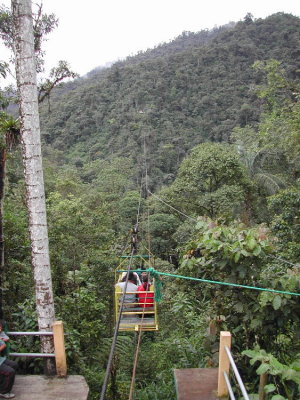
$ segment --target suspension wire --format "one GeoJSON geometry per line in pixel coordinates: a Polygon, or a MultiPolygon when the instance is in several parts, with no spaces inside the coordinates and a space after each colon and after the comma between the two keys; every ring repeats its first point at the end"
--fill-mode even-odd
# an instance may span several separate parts
{"type": "MultiPolygon", "coordinates": [[[[143,301],[144,301],[142,314],[141,316],[140,327],[139,331],[138,338],[135,355],[133,367],[131,383],[129,396],[129,400],[133,400],[134,391],[136,374],[138,359],[140,351],[141,340],[142,336],[142,330],[141,328],[143,325],[145,314],[146,308],[147,296],[145,288],[144,289],[144,294],[143,301]]],[[[148,283],[149,284],[148,280],[147,279],[147,289],[149,289],[148,283]]],[[[149,279],[150,274],[147,272],[148,279],[149,279]]]]}
{"type": "MultiPolygon", "coordinates": [[[[150,224],[150,212],[149,201],[147,204],[147,229],[148,247],[149,267],[150,268],[154,268],[154,261],[152,264],[151,255],[151,245],[150,224]]],[[[146,196],[148,197],[149,193],[151,194],[150,189],[149,191],[148,179],[147,156],[146,136],[144,133],[144,156],[145,174],[146,180],[145,178],[146,188],[146,196]]],[[[150,274],[151,273],[147,272],[147,284],[149,284],[150,278],[150,274]]],[[[144,306],[142,318],[144,318],[145,304],[147,296],[145,296],[144,306]]]]}
{"type": "Polygon", "coordinates": [[[277,257],[273,255],[268,255],[268,257],[272,258],[285,263],[299,268],[300,266],[299,262],[298,264],[296,264],[291,262],[284,259],[280,257],[277,257]]]}
{"type": "Polygon", "coordinates": [[[140,189],[140,193],[138,206],[137,215],[136,221],[136,225],[137,227],[139,223],[140,211],[141,207],[142,193],[142,185],[143,187],[142,178],[141,180],[140,189]]]}
{"type": "MultiPolygon", "coordinates": [[[[135,382],[137,366],[140,349],[141,340],[142,334],[142,330],[140,327],[138,338],[135,355],[133,367],[131,383],[129,396],[129,400],[132,400],[133,398],[135,382]]],[[[143,312],[141,320],[141,326],[142,326],[144,318],[145,306],[144,304],[143,311],[143,312]]]]}
{"type": "Polygon", "coordinates": [[[109,356],[105,375],[102,387],[101,389],[100,400],[104,400],[110,373],[111,371],[111,367],[115,349],[116,345],[119,328],[123,309],[123,306],[125,298],[125,294],[127,289],[129,274],[129,272],[131,268],[132,262],[133,250],[132,250],[130,259],[127,271],[125,283],[124,290],[123,294],[121,298],[121,302],[117,320],[114,333],[112,342],[109,356]]]}
{"type": "Polygon", "coordinates": [[[129,239],[130,231],[128,231],[128,232],[125,239],[126,243],[123,248],[122,248],[120,253],[121,255],[125,253],[130,246],[131,245],[127,243],[129,239]]]}
{"type": "MultiPolygon", "coordinates": [[[[136,349],[133,367],[131,383],[129,396],[129,400],[133,400],[135,382],[137,366],[140,349],[142,334],[142,329],[139,329],[138,339],[136,349]]],[[[147,156],[146,145],[146,135],[144,134],[143,148],[144,152],[143,156],[144,156],[145,183],[146,197],[148,194],[148,172],[146,154],[147,156]]],[[[147,211],[147,231],[148,249],[149,261],[151,256],[150,248],[151,244],[150,239],[149,206],[148,204],[147,211]]],[[[145,293],[144,300],[143,311],[141,317],[141,327],[143,326],[144,316],[145,316],[146,304],[147,295],[145,293]]],[[[149,280],[149,271],[147,274],[149,280]]],[[[147,289],[148,287],[148,280],[147,282],[147,289]]]]}
{"type": "MultiPolygon", "coordinates": [[[[149,189],[148,181],[149,177],[148,177],[147,158],[147,153],[146,140],[146,136],[144,133],[143,151],[144,149],[144,159],[145,177],[145,181],[146,197],[148,197],[149,189]]],[[[149,261],[150,259],[151,251],[151,247],[150,228],[150,217],[149,208],[149,204],[148,202],[147,209],[147,233],[148,249],[149,261]]]]}
{"type": "MultiPolygon", "coordinates": [[[[104,379],[103,384],[101,389],[100,400],[105,400],[105,395],[109,379],[114,354],[119,330],[122,314],[125,297],[127,289],[129,274],[132,266],[134,251],[136,249],[132,248],[128,266],[127,271],[125,283],[123,293],[121,300],[120,307],[114,333],[111,347],[107,365],[104,379]]],[[[138,205],[136,223],[137,228],[139,221],[141,204],[142,184],[142,179],[141,181],[140,196],[138,205]]]]}
{"type": "Polygon", "coordinates": [[[197,219],[194,218],[182,212],[169,204],[158,196],[154,194],[148,189],[147,188],[147,192],[153,196],[164,204],[178,213],[182,215],[187,218],[196,222],[198,222],[197,219]]]}
{"type": "MultiPolygon", "coordinates": [[[[129,400],[133,400],[135,382],[136,372],[138,359],[140,347],[142,330],[140,328],[136,349],[133,367],[131,383],[129,396],[129,400]]],[[[140,191],[140,195],[138,218],[139,218],[140,213],[140,209],[142,194],[142,185],[141,183],[140,191]]],[[[144,311],[145,309],[144,307],[141,322],[142,325],[143,323],[144,315],[144,311]]],[[[138,223],[135,225],[138,226],[138,223]]]]}
{"type": "Polygon", "coordinates": [[[147,192],[148,190],[148,173],[147,162],[146,155],[147,157],[146,144],[146,136],[144,132],[143,145],[143,153],[144,161],[145,177],[145,186],[147,192]]]}

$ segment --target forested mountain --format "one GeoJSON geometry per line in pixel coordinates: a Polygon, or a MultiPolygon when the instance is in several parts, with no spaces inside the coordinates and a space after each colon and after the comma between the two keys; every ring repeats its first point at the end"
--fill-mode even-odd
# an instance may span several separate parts
{"type": "Polygon", "coordinates": [[[256,85],[262,83],[262,74],[253,69],[253,63],[258,60],[276,59],[280,61],[290,77],[298,79],[300,55],[299,46],[300,19],[291,15],[279,13],[264,19],[252,20],[248,14],[244,21],[208,32],[204,31],[197,33],[186,32],[172,42],[129,58],[125,61],[114,64],[111,68],[97,72],[90,77],[76,81],[58,90],[51,100],[51,113],[46,105],[42,109],[42,125],[45,142],[53,148],[62,150],[66,153],[83,160],[92,160],[119,156],[132,157],[134,162],[141,166],[141,150],[145,141],[147,147],[149,170],[159,184],[169,182],[181,161],[188,151],[196,145],[205,141],[227,142],[233,127],[257,123],[261,108],[261,103],[256,94],[256,85]],[[166,163],[166,157],[171,161],[166,163]]]}
{"type": "MultiPolygon", "coordinates": [[[[299,368],[300,364],[300,306],[299,302],[300,284],[300,180],[300,18],[281,13],[255,20],[248,14],[243,21],[208,31],[186,32],[174,40],[103,69],[95,69],[85,77],[62,85],[51,92],[50,102],[41,104],[43,164],[46,192],[47,218],[56,318],[64,320],[69,373],[84,375],[90,387],[89,400],[98,400],[107,365],[115,324],[113,305],[116,271],[128,264],[139,267],[138,259],[119,258],[133,249],[132,227],[138,225],[138,254],[153,254],[152,261],[143,260],[151,273],[162,275],[161,300],[158,304],[159,331],[143,333],[135,382],[135,400],[174,400],[176,396],[173,375],[173,368],[208,368],[217,366],[219,331],[232,331],[234,353],[244,381],[252,399],[256,399],[261,374],[267,374],[266,400],[295,400],[300,398],[299,368]]],[[[12,331],[37,331],[34,288],[30,257],[30,240],[27,230],[27,215],[17,121],[6,113],[5,102],[0,117],[1,148],[3,221],[2,261],[3,312],[12,331]]],[[[127,400],[132,379],[132,365],[137,341],[129,331],[118,334],[107,393],[106,400],[127,400]]],[[[31,337],[13,341],[12,351],[39,352],[39,339],[31,337]]],[[[18,361],[21,373],[42,373],[41,359],[27,360],[18,361]]]]}

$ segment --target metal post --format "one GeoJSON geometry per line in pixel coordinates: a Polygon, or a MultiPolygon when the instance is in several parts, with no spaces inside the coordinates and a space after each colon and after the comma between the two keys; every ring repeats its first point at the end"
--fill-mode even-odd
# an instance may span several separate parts
{"type": "Polygon", "coordinates": [[[67,368],[66,357],[64,339],[64,335],[63,322],[61,321],[56,321],[53,325],[53,333],[54,341],[55,355],[56,369],[57,375],[61,377],[65,377],[67,374],[67,368]]]}
{"type": "Polygon", "coordinates": [[[240,375],[233,358],[231,354],[230,349],[229,347],[225,346],[225,350],[227,354],[228,358],[237,381],[240,388],[243,396],[245,400],[249,400],[249,397],[243,382],[240,375]]]}
{"type": "Polygon", "coordinates": [[[229,392],[229,395],[231,400],[235,400],[235,398],[232,388],[228,375],[227,375],[225,371],[224,374],[224,378],[226,382],[227,387],[229,392]]]}
{"type": "Polygon", "coordinates": [[[223,397],[228,396],[228,390],[224,376],[224,371],[228,376],[229,374],[230,363],[226,352],[225,347],[231,348],[231,333],[227,331],[221,331],[220,334],[219,360],[218,383],[218,388],[217,393],[218,397],[223,397]]]}

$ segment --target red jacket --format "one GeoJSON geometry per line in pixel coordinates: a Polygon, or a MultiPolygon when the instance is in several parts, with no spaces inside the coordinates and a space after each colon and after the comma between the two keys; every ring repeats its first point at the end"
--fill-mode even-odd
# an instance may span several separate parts
{"type": "Polygon", "coordinates": [[[138,300],[140,307],[153,307],[154,301],[154,294],[153,292],[149,293],[144,293],[149,291],[151,286],[149,283],[145,282],[143,284],[138,287],[137,296],[138,296],[138,300]]]}

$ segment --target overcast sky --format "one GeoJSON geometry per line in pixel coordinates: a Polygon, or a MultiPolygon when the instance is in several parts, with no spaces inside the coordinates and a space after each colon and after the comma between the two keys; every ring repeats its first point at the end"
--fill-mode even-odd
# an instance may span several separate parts
{"type": "MultiPolygon", "coordinates": [[[[300,0],[226,0],[147,0],[85,0],[81,1],[71,0],[43,0],[44,10],[48,13],[54,13],[59,19],[59,27],[48,36],[48,41],[43,45],[46,52],[46,65],[47,71],[60,60],[65,60],[69,62],[73,70],[82,76],[96,67],[136,53],[140,50],[151,48],[160,43],[169,41],[185,31],[197,32],[203,29],[208,29],[225,24],[229,22],[242,20],[249,11],[256,18],[262,18],[277,12],[286,12],[300,17],[300,0]]],[[[10,7],[10,0],[0,0],[0,3],[10,7]]],[[[0,60],[4,59],[3,47],[0,47],[0,60]]]]}

